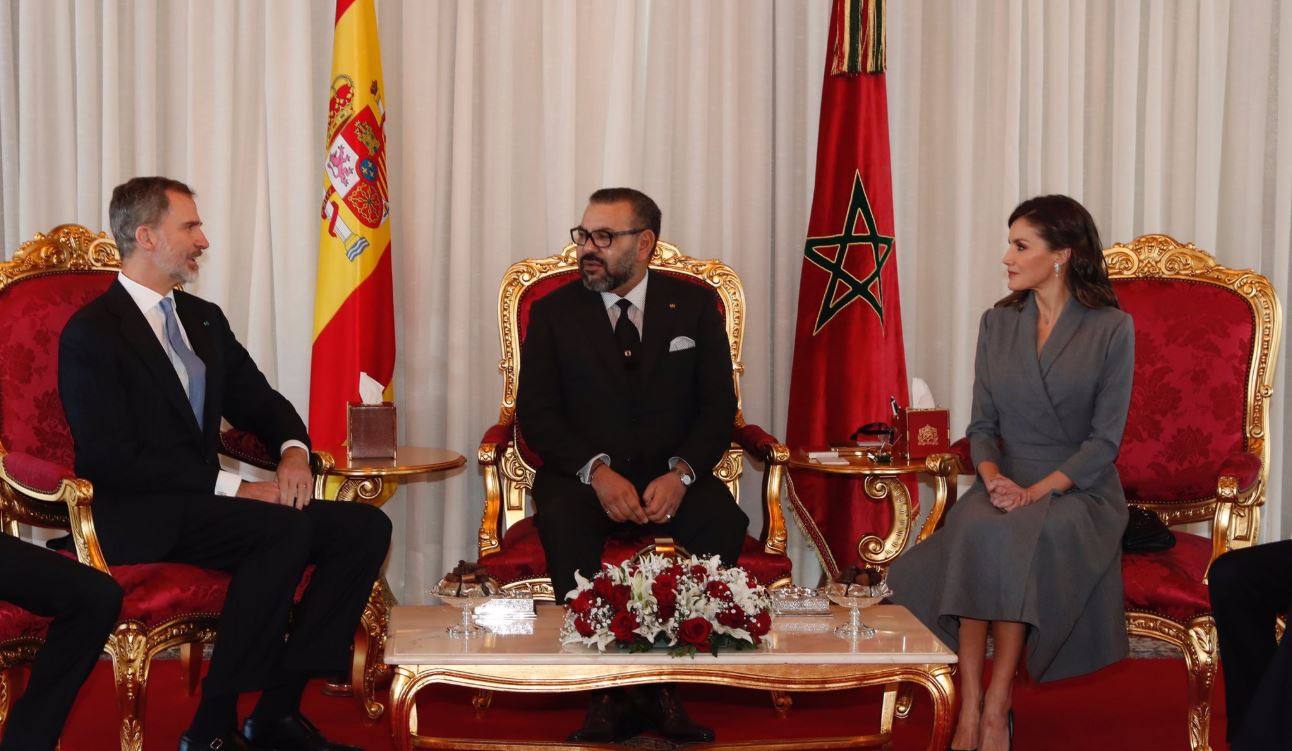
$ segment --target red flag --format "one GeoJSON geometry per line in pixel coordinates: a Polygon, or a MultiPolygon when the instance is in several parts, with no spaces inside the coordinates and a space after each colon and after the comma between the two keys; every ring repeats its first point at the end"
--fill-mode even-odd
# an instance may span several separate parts
{"type": "MultiPolygon", "coordinates": [[[[787,429],[788,444],[795,447],[824,447],[827,443],[844,441],[862,424],[874,421],[892,422],[890,399],[907,405],[908,394],[898,289],[884,65],[882,0],[834,0],[821,108],[815,188],[801,274],[787,429]]],[[[891,525],[891,507],[867,499],[861,481],[800,470],[793,477],[801,508],[796,509],[828,572],[859,562],[857,544],[864,533],[886,534],[891,525]]]]}

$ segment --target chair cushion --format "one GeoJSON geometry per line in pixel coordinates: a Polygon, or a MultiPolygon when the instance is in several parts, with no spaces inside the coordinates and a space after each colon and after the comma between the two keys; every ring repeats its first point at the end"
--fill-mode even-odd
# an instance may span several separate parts
{"type": "Polygon", "coordinates": [[[23,638],[38,637],[43,638],[52,619],[39,616],[16,605],[6,602],[0,602],[0,644],[13,640],[23,638]]]}
{"type": "Polygon", "coordinates": [[[0,456],[0,469],[17,484],[28,490],[48,494],[56,493],[63,480],[75,478],[74,472],[70,469],[23,452],[13,451],[0,456]]]}
{"type": "MultiPolygon", "coordinates": [[[[480,558],[479,563],[493,576],[505,584],[521,580],[547,576],[546,560],[533,518],[528,517],[510,527],[504,536],[500,550],[480,558]]],[[[787,556],[768,554],[756,539],[747,535],[738,563],[764,586],[790,576],[792,563],[787,556]]],[[[649,534],[633,538],[612,539],[606,544],[602,559],[604,563],[619,564],[655,541],[649,534]]]]}
{"type": "Polygon", "coordinates": [[[1244,435],[1247,377],[1254,344],[1255,323],[1251,306],[1234,291],[1211,284],[1178,280],[1129,279],[1113,281],[1120,305],[1134,318],[1136,358],[1131,403],[1117,465],[1128,499],[1140,501],[1177,502],[1214,497],[1223,460],[1246,449],[1244,435]]]}
{"type": "Polygon", "coordinates": [[[0,442],[6,450],[25,452],[62,466],[71,467],[74,461],[73,446],[57,391],[58,342],[62,329],[72,314],[93,299],[101,295],[115,278],[115,272],[90,271],[61,273],[29,277],[0,289],[0,321],[6,322],[0,329],[0,442]]]}
{"type": "MultiPolygon", "coordinates": [[[[231,576],[225,572],[179,563],[161,562],[110,566],[111,575],[125,592],[119,621],[135,620],[149,629],[178,617],[199,614],[217,614],[222,609],[231,576]]],[[[294,601],[299,601],[308,585],[314,567],[310,566],[306,570],[294,595],[294,601]]],[[[75,555],[68,551],[61,551],[62,555],[75,559],[75,555]]]]}
{"type": "Polygon", "coordinates": [[[1211,539],[1175,530],[1176,544],[1169,550],[1154,553],[1122,554],[1122,566],[1125,606],[1127,610],[1150,611],[1184,624],[1196,616],[1210,612],[1209,594],[1203,580],[1211,553],[1211,539]]]}

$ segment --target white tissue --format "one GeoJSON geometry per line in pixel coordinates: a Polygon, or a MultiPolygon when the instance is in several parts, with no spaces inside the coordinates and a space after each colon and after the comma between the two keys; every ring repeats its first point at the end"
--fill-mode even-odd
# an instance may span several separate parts
{"type": "Polygon", "coordinates": [[[359,380],[358,387],[362,403],[368,405],[375,405],[383,403],[384,386],[366,373],[361,371],[359,374],[359,380]]]}
{"type": "Polygon", "coordinates": [[[913,378],[910,393],[910,404],[912,408],[919,409],[935,408],[936,404],[928,384],[923,380],[919,378],[913,378]]]}

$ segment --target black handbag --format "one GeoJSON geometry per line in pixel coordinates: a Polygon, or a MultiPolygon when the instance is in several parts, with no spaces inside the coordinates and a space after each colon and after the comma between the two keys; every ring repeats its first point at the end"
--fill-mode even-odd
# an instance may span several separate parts
{"type": "Polygon", "coordinates": [[[1123,551],[1130,553],[1148,553],[1165,551],[1173,547],[1176,540],[1174,535],[1155,512],[1135,506],[1129,506],[1129,517],[1122,544],[1123,551]]]}

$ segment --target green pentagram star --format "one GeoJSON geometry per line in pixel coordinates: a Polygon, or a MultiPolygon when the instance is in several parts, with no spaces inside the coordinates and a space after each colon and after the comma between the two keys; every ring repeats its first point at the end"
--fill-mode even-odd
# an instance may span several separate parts
{"type": "Polygon", "coordinates": [[[884,317],[881,273],[892,252],[894,237],[880,234],[877,230],[872,209],[858,171],[855,175],[850,201],[841,232],[837,235],[807,238],[804,251],[805,258],[830,274],[815,324],[814,335],[847,306],[858,299],[862,300],[878,315],[882,327],[884,317]],[[874,262],[874,269],[860,280],[844,268],[848,250],[859,245],[869,246],[874,262]],[[833,260],[820,251],[825,248],[838,248],[833,260]],[[859,216],[864,226],[864,232],[856,231],[859,216]],[[840,285],[848,288],[838,295],[840,285]]]}

